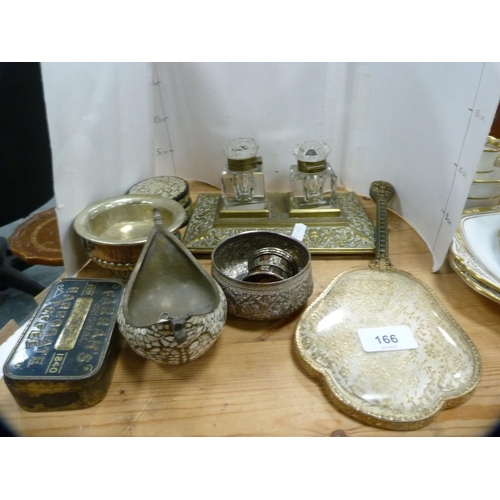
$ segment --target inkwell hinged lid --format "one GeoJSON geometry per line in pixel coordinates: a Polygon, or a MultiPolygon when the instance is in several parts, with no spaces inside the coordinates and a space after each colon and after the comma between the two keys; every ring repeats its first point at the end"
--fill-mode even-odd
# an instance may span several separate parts
{"type": "Polygon", "coordinates": [[[240,172],[252,170],[262,164],[262,158],[257,156],[257,154],[259,147],[255,140],[251,138],[240,138],[230,141],[223,150],[224,153],[227,158],[228,169],[234,172],[240,172]]]}
{"type": "Polygon", "coordinates": [[[325,142],[314,140],[308,140],[310,141],[305,141],[297,145],[293,152],[294,155],[297,159],[297,165],[300,172],[307,173],[318,173],[327,169],[327,162],[326,160],[328,155],[331,151],[330,147],[325,142]]]}

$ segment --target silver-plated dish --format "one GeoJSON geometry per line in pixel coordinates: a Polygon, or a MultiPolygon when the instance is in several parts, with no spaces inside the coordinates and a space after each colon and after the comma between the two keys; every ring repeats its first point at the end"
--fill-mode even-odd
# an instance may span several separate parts
{"type": "Polygon", "coordinates": [[[185,221],[186,213],[183,207],[175,201],[154,195],[131,194],[104,199],[92,204],[85,208],[75,219],[73,226],[76,232],[81,238],[85,249],[90,258],[99,265],[110,270],[112,274],[121,278],[127,279],[130,275],[154,224],[153,217],[153,211],[156,207],[161,213],[165,225],[172,231],[179,229],[185,221]]]}
{"type": "Polygon", "coordinates": [[[250,231],[227,238],[217,245],[212,254],[212,275],[223,289],[228,301],[228,312],[235,316],[247,319],[261,321],[274,320],[289,316],[304,307],[313,290],[313,284],[310,252],[302,242],[285,235],[268,231],[250,231]],[[274,282],[247,282],[249,260],[259,249],[276,247],[291,255],[297,266],[297,271],[293,276],[274,282]]]}
{"type": "Polygon", "coordinates": [[[131,348],[139,355],[159,363],[174,364],[184,363],[197,359],[209,349],[217,339],[226,320],[227,304],[225,296],[219,285],[170,231],[161,224],[155,224],[144,247],[127,286],[118,314],[118,326],[131,348]]]}

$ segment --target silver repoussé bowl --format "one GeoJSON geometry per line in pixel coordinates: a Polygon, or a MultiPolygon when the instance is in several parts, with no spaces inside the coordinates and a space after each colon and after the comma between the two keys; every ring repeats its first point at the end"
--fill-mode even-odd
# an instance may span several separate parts
{"type": "Polygon", "coordinates": [[[305,305],[313,290],[313,281],[311,267],[311,256],[309,251],[303,243],[291,237],[270,231],[249,231],[227,238],[217,245],[212,254],[212,275],[222,288],[227,298],[228,306],[228,313],[242,318],[261,321],[272,320],[290,316],[305,305]],[[297,268],[297,273],[288,278],[273,282],[259,282],[243,281],[249,272],[248,262],[258,249],[270,247],[279,248],[286,252],[293,257],[297,268]]]}

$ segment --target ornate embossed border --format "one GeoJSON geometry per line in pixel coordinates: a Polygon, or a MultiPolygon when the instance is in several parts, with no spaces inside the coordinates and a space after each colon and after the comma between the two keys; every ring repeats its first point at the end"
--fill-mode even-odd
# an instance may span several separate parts
{"type": "Polygon", "coordinates": [[[431,423],[441,411],[461,405],[471,397],[481,378],[482,370],[482,361],[476,346],[450,313],[441,300],[428,285],[411,274],[401,270],[383,271],[374,270],[374,272],[397,273],[407,276],[425,289],[433,298],[459,333],[465,345],[469,348],[473,364],[472,376],[461,388],[444,393],[432,406],[423,409],[419,412],[404,414],[393,413],[390,417],[376,406],[361,405],[348,397],[336,380],[330,376],[322,366],[313,359],[304,345],[304,324],[309,316],[328,295],[337,282],[347,274],[365,269],[361,267],[353,267],[337,275],[324,291],[307,308],[300,318],[295,328],[293,339],[293,352],[296,360],[307,373],[321,382],[327,395],[337,409],[349,416],[367,425],[390,430],[405,431],[420,429],[431,423]]]}
{"type": "MultiPolygon", "coordinates": [[[[338,204],[348,223],[337,224],[335,219],[316,218],[312,223],[308,221],[303,241],[312,254],[373,254],[375,250],[374,228],[355,192],[339,192],[337,196],[338,204]]],[[[230,222],[216,224],[219,207],[220,194],[203,194],[199,195],[183,239],[185,246],[193,253],[210,253],[218,243],[226,238],[246,231],[265,230],[276,232],[290,236],[293,229],[293,222],[285,224],[277,220],[275,227],[267,221],[265,225],[252,220],[248,225],[241,224],[231,226],[230,222]]]]}

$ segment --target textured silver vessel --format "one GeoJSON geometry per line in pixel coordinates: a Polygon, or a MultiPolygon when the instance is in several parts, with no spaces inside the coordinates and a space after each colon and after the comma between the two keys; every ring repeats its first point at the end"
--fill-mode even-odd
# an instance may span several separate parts
{"type": "Polygon", "coordinates": [[[219,285],[205,270],[170,231],[161,224],[155,224],[129,281],[118,314],[119,329],[133,350],[138,354],[159,363],[178,364],[194,360],[204,354],[217,339],[225,322],[227,309],[225,296],[219,285]]]}
{"type": "Polygon", "coordinates": [[[311,267],[311,256],[309,251],[303,243],[291,237],[269,231],[252,231],[239,234],[226,239],[217,245],[212,254],[212,275],[222,288],[227,298],[228,312],[233,315],[247,319],[263,321],[277,319],[289,316],[304,307],[313,290],[313,281],[311,267]],[[291,255],[296,263],[298,271],[291,277],[279,281],[267,283],[258,283],[243,281],[249,272],[248,263],[251,258],[260,248],[275,247],[281,249],[291,255]]]}

